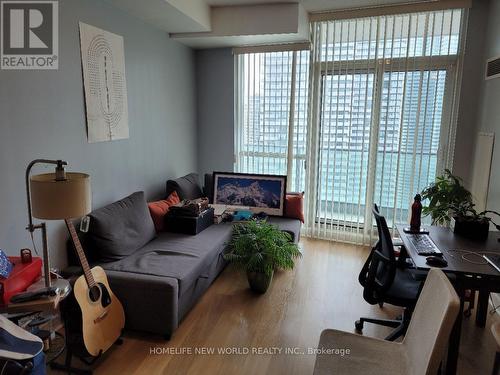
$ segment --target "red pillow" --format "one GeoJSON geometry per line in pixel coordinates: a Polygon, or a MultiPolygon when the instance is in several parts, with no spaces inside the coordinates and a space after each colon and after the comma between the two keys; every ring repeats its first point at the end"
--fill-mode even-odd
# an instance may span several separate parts
{"type": "Polygon", "coordinates": [[[284,217],[299,219],[304,224],[304,216],[303,207],[304,193],[287,193],[285,197],[285,210],[284,217]]]}
{"type": "Polygon", "coordinates": [[[162,200],[148,203],[149,210],[153,220],[156,231],[160,232],[164,230],[164,217],[168,212],[170,207],[180,202],[180,199],[176,191],[173,191],[166,200],[162,200]]]}

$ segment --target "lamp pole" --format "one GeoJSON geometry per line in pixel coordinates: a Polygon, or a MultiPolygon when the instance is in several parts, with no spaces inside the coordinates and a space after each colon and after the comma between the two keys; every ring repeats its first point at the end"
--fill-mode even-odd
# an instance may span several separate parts
{"type": "Polygon", "coordinates": [[[29,179],[31,170],[35,164],[51,164],[56,165],[56,180],[59,181],[65,180],[64,166],[67,165],[67,162],[60,160],[37,159],[28,164],[26,171],[25,176],[29,223],[26,228],[32,235],[37,229],[41,229],[42,234],[43,252],[44,278],[46,287],[51,287],[50,270],[50,263],[48,249],[47,232],[46,223],[44,222],[35,225],[33,222],[32,211],[30,188],[30,183],[29,179]]]}

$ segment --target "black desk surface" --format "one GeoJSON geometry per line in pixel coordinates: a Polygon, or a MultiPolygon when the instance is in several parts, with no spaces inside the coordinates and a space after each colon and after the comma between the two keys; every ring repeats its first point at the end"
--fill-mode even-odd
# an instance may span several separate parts
{"type": "MultiPolygon", "coordinates": [[[[487,241],[474,241],[455,235],[451,229],[434,226],[425,226],[429,231],[430,237],[443,254],[448,263],[448,267],[440,268],[445,272],[471,274],[471,275],[500,277],[500,273],[493,267],[489,264],[474,264],[477,262],[483,263],[487,262],[481,256],[453,250],[465,250],[479,253],[484,252],[494,252],[500,254],[500,243],[498,239],[500,236],[500,232],[490,232],[487,241]],[[475,263],[462,259],[463,256],[475,263]]],[[[408,253],[418,269],[429,269],[430,267],[426,262],[426,256],[418,255],[411,245],[403,230],[407,225],[397,225],[397,229],[408,253]]]]}

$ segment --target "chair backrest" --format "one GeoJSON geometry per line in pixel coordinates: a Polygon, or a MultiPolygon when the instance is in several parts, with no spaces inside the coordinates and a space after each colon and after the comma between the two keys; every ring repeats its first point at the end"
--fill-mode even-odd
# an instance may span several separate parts
{"type": "Polygon", "coordinates": [[[418,300],[408,329],[403,342],[409,363],[408,374],[436,374],[444,354],[451,331],[460,307],[459,297],[446,276],[441,270],[431,269],[428,275],[418,300]]]}
{"type": "Polygon", "coordinates": [[[377,228],[379,239],[379,246],[380,246],[379,250],[383,255],[387,257],[392,261],[396,261],[395,257],[394,248],[391,235],[386,221],[385,217],[380,214],[378,207],[375,203],[372,211],[374,215],[377,226],[377,228]]]}
{"type": "Polygon", "coordinates": [[[375,304],[382,301],[384,294],[390,287],[394,281],[397,265],[391,236],[384,216],[381,215],[376,204],[375,204],[372,210],[376,221],[379,238],[359,276],[359,281],[364,288],[363,297],[368,303],[375,304]]]}

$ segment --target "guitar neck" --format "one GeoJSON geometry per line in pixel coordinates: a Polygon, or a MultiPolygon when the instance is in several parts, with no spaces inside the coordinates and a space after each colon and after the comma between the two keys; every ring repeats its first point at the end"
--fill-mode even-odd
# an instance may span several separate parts
{"type": "Polygon", "coordinates": [[[67,219],[66,218],[65,222],[70,234],[75,248],[81,265],[83,269],[84,275],[87,283],[90,288],[96,285],[95,281],[92,274],[91,270],[84,252],[77,234],[76,230],[72,221],[67,219]]]}

